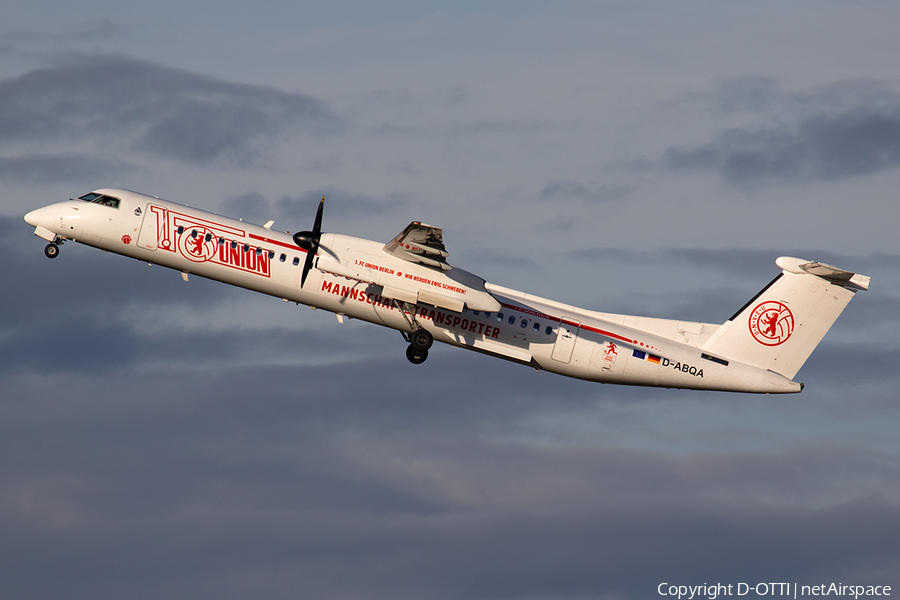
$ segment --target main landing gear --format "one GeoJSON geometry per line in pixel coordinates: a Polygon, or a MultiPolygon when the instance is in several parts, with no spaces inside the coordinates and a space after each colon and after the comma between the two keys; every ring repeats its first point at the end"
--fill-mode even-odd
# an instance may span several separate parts
{"type": "Polygon", "coordinates": [[[415,364],[421,364],[428,358],[428,349],[433,345],[433,337],[431,333],[424,329],[418,329],[408,336],[404,336],[410,343],[406,351],[406,355],[409,361],[415,364]]]}
{"type": "Polygon", "coordinates": [[[408,360],[414,364],[421,364],[428,358],[428,350],[432,345],[434,340],[432,334],[421,326],[418,322],[416,318],[415,306],[405,302],[398,302],[394,301],[398,307],[412,330],[412,333],[408,334],[404,332],[401,333],[405,341],[409,342],[406,354],[408,360]]]}

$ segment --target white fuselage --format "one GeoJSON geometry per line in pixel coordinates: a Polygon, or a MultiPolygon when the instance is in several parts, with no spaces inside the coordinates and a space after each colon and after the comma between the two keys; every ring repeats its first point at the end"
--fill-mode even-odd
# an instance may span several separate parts
{"type": "Polygon", "coordinates": [[[196,275],[410,333],[410,317],[395,298],[406,293],[420,301],[415,306],[415,320],[438,341],[500,357],[543,370],[597,382],[681,388],[774,393],[799,392],[802,386],[775,372],[704,354],[700,347],[715,331],[718,325],[606,314],[573,307],[488,283],[456,266],[446,272],[400,259],[384,251],[384,243],[338,234],[322,234],[318,264],[341,265],[331,268],[345,274],[365,272],[363,281],[313,267],[301,289],[300,278],[306,252],[295,244],[291,235],[138,193],[122,190],[97,190],[114,194],[121,202],[117,208],[76,200],[58,203],[29,213],[25,220],[37,227],[36,234],[49,238],[53,235],[183,272],[196,275]],[[440,309],[441,302],[421,302],[432,296],[447,300],[440,309]],[[460,312],[445,307],[454,303],[465,307],[460,312]],[[472,307],[494,306],[487,312],[472,307]],[[384,294],[387,288],[395,290],[389,298],[384,294]]]}

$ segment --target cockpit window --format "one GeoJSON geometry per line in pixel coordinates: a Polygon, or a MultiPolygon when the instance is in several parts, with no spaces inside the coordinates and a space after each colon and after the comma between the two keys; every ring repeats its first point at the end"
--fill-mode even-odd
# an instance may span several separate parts
{"type": "Polygon", "coordinates": [[[121,201],[117,198],[91,192],[79,198],[79,199],[83,201],[107,206],[118,209],[121,201]]]}

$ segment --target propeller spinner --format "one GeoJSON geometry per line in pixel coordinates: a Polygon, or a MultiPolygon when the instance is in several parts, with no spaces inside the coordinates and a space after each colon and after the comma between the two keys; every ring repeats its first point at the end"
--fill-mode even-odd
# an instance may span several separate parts
{"type": "Polygon", "coordinates": [[[318,207],[312,231],[304,231],[298,232],[293,235],[294,242],[301,248],[307,251],[307,255],[305,260],[301,277],[300,287],[302,288],[306,278],[312,266],[318,251],[321,235],[321,226],[324,203],[325,198],[323,197],[318,207]]]}

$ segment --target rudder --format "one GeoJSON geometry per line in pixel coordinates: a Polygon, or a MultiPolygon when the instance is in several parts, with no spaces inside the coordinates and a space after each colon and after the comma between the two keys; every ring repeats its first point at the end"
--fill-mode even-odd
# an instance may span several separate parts
{"type": "Polygon", "coordinates": [[[870,277],[853,273],[822,263],[781,256],[775,263],[782,268],[782,273],[717,330],[701,347],[705,352],[773,371],[790,379],[794,377],[857,291],[868,289],[870,277]]]}

